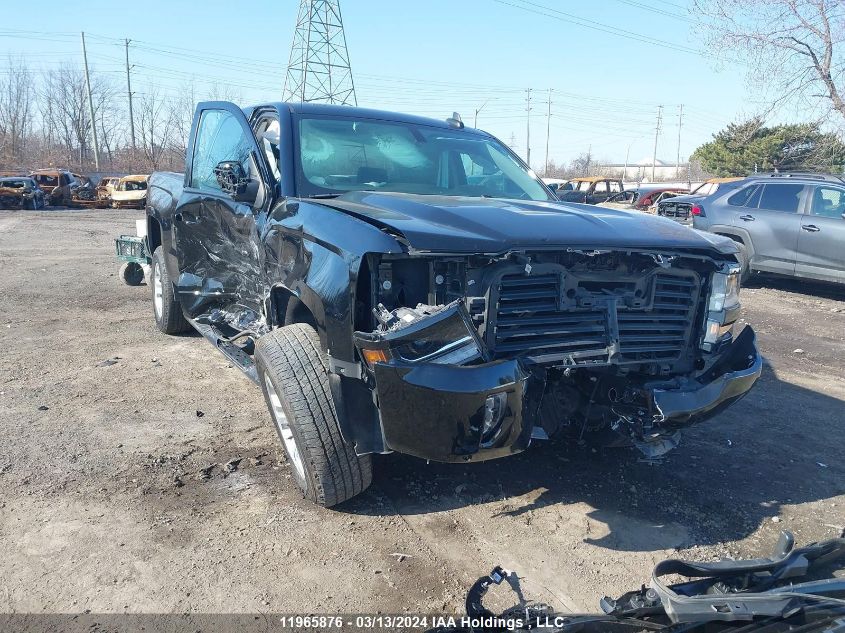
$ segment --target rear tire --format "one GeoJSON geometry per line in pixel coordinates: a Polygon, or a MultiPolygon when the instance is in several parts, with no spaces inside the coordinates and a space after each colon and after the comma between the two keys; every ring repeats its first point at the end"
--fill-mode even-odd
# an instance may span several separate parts
{"type": "Polygon", "coordinates": [[[181,305],[175,293],[165,265],[162,247],[158,246],[153,254],[150,275],[150,283],[154,315],[157,326],[161,332],[172,335],[188,331],[192,328],[183,314],[181,305]]]}
{"type": "Polygon", "coordinates": [[[291,466],[293,476],[304,497],[321,506],[330,507],[352,498],[365,490],[372,481],[372,464],[370,455],[357,456],[353,448],[345,443],[341,435],[329,387],[327,358],[321,348],[318,334],[314,328],[304,323],[296,323],[273,331],[259,338],[256,345],[255,362],[262,391],[291,466]]]}

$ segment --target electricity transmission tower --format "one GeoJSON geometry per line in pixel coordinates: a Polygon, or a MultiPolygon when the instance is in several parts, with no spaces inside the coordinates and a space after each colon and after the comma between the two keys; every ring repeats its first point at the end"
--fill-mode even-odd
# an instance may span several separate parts
{"type": "Polygon", "coordinates": [[[283,91],[283,100],[295,102],[325,102],[344,105],[357,105],[352,75],[340,11],[339,0],[301,0],[283,91]]]}

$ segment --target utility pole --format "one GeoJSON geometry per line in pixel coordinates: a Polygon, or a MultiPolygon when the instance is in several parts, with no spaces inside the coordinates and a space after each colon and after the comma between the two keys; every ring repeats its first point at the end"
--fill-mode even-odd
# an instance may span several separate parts
{"type": "Polygon", "coordinates": [[[84,32],[81,35],[83,58],[89,106],[89,110],[91,119],[91,125],[93,137],[94,155],[95,168],[98,173],[100,169],[99,160],[99,152],[98,141],[92,96],[90,79],[84,32]]]}
{"type": "Polygon", "coordinates": [[[656,160],[658,140],[662,122],[662,113],[663,107],[661,104],[658,108],[657,121],[655,133],[655,138],[653,154],[653,158],[651,178],[652,184],[655,180],[656,168],[656,160]]]}
{"type": "Polygon", "coordinates": [[[527,116],[526,121],[526,164],[530,167],[530,122],[531,100],[531,88],[528,88],[526,92],[527,96],[527,103],[526,112],[527,116]]]}
{"type": "Polygon", "coordinates": [[[677,148],[676,171],[676,177],[679,176],[680,166],[681,129],[682,129],[683,105],[684,104],[680,104],[679,107],[678,130],[678,143],[677,148]]]}
{"type": "Polygon", "coordinates": [[[133,104],[133,94],[131,89],[129,55],[129,47],[130,39],[125,39],[126,63],[126,73],[128,96],[129,111],[130,125],[131,141],[133,152],[136,148],[135,129],[134,125],[133,104]]]}
{"type": "Polygon", "coordinates": [[[474,114],[474,121],[473,128],[477,128],[477,123],[478,115],[489,102],[489,98],[478,108],[475,109],[474,114]]]}
{"type": "Polygon", "coordinates": [[[547,119],[546,141],[545,154],[544,173],[543,171],[545,177],[548,177],[549,155],[550,124],[551,110],[551,97],[552,89],[549,87],[548,96],[547,119]]]}

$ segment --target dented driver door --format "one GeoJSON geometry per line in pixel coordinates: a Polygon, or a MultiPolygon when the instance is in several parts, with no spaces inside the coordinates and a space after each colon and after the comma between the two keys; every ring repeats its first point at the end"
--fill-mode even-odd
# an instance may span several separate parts
{"type": "Polygon", "coordinates": [[[242,305],[256,311],[260,302],[260,252],[256,226],[256,200],[239,197],[227,189],[220,167],[227,164],[230,169],[238,170],[250,181],[261,181],[262,175],[255,138],[242,111],[233,104],[225,102],[207,102],[199,105],[195,139],[184,190],[174,221],[179,259],[179,275],[177,285],[182,303],[189,315],[194,318],[215,308],[230,310],[242,305]]]}

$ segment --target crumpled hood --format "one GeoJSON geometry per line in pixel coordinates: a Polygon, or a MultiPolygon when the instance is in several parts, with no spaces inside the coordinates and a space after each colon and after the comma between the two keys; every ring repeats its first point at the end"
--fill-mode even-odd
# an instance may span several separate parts
{"type": "Polygon", "coordinates": [[[349,192],[336,198],[318,202],[351,214],[395,233],[401,233],[414,251],[454,253],[500,253],[515,249],[532,248],[606,248],[611,247],[710,250],[725,254],[738,252],[732,240],[690,229],[672,220],[641,213],[572,203],[524,201],[505,199],[420,195],[386,192],[363,192],[349,192]]]}

